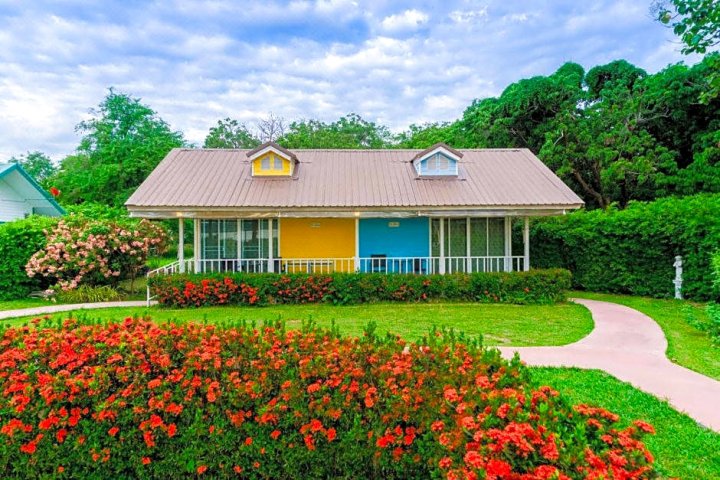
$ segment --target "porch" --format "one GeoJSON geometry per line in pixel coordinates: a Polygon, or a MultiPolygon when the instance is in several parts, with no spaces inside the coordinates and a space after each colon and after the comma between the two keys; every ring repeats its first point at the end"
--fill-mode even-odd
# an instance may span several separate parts
{"type": "Polygon", "coordinates": [[[529,270],[529,217],[489,217],[330,218],[194,219],[193,258],[184,259],[184,220],[179,221],[178,261],[150,272],[149,276],[184,273],[238,272],[315,273],[322,274],[340,272],[433,274],[514,271],[529,270]],[[516,254],[513,250],[513,220],[522,220],[522,248],[516,254]]]}

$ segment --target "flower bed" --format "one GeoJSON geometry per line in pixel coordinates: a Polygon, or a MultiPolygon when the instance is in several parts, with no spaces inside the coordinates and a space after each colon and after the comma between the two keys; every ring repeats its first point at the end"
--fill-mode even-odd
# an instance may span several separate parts
{"type": "Polygon", "coordinates": [[[240,273],[181,275],[150,277],[149,282],[152,293],[162,305],[178,307],[232,304],[252,305],[274,303],[292,304],[328,302],[338,304],[353,304],[384,301],[389,302],[419,302],[439,299],[477,302],[528,303],[552,303],[565,300],[565,292],[570,286],[570,275],[567,270],[549,269],[524,272],[435,275],[349,273],[337,273],[325,275],[291,274],[244,274],[240,273]]]}
{"type": "Polygon", "coordinates": [[[266,327],[154,324],[148,320],[128,319],[121,323],[104,325],[67,322],[62,325],[5,329],[0,344],[0,468],[5,478],[183,478],[197,474],[215,478],[415,478],[482,479],[653,478],[652,459],[640,438],[652,428],[640,421],[627,429],[617,429],[615,414],[585,406],[570,407],[554,390],[529,386],[527,370],[516,361],[504,362],[497,351],[458,341],[451,333],[430,335],[422,345],[407,344],[396,338],[377,339],[370,329],[362,339],[340,337],[330,330],[285,331],[281,324],[266,327]]]}

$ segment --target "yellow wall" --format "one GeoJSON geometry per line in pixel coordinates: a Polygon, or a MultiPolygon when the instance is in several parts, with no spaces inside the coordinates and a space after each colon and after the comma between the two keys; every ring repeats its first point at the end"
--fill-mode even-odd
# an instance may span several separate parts
{"type": "Polygon", "coordinates": [[[252,161],[252,171],[254,176],[287,176],[291,175],[291,162],[287,159],[278,155],[273,152],[269,152],[252,161]],[[264,159],[270,157],[270,170],[261,170],[261,164],[264,159]],[[280,158],[282,162],[282,169],[275,170],[274,165],[274,157],[280,158]]]}
{"type": "MultiPolygon", "coordinates": [[[[280,223],[280,255],[282,259],[301,258],[352,258],[355,254],[355,219],[314,218],[310,219],[300,218],[281,218],[280,223]]],[[[342,267],[336,265],[335,270],[351,270],[343,263],[342,267]]]]}

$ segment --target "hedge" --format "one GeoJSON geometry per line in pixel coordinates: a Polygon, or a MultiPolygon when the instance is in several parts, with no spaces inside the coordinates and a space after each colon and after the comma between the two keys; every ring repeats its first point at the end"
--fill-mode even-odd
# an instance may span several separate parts
{"type": "Polygon", "coordinates": [[[483,349],[479,343],[464,342],[450,332],[435,331],[420,344],[406,343],[396,337],[378,338],[370,328],[362,339],[342,336],[334,329],[286,330],[281,322],[257,328],[241,323],[227,325],[155,323],[148,319],[130,319],[117,323],[38,321],[38,328],[8,328],[0,336],[0,468],[4,478],[70,478],[125,479],[211,478],[276,479],[333,478],[342,479],[514,479],[518,480],[643,479],[657,478],[651,455],[642,441],[653,427],[641,421],[620,423],[617,414],[584,405],[571,406],[556,390],[534,386],[520,360],[505,361],[496,349],[483,349]]]}
{"type": "Polygon", "coordinates": [[[588,290],[660,297],[672,297],[674,290],[673,280],[675,276],[674,257],[679,254],[683,257],[684,269],[683,293],[685,297],[701,300],[718,298],[718,294],[713,292],[711,277],[711,257],[720,245],[720,194],[706,194],[680,198],[669,197],[651,202],[633,202],[624,210],[611,209],[575,212],[565,216],[540,220],[533,223],[531,233],[531,261],[533,266],[541,268],[556,267],[567,268],[572,272],[574,287],[588,290]]]}
{"type": "Polygon", "coordinates": [[[56,218],[32,216],[27,218],[7,223],[0,224],[0,300],[8,300],[26,297],[33,291],[44,289],[48,282],[40,278],[29,278],[25,270],[26,263],[35,252],[45,247],[46,243],[46,236],[44,231],[53,227],[57,222],[56,218]]]}
{"type": "Polygon", "coordinates": [[[352,273],[338,273],[323,275],[295,274],[264,274],[242,273],[178,275],[152,277],[148,280],[151,291],[161,305],[177,307],[229,304],[244,304],[248,305],[312,303],[355,304],[373,302],[417,302],[433,300],[448,300],[526,304],[531,303],[552,303],[566,300],[565,291],[571,286],[570,272],[560,269],[549,269],[524,272],[433,275],[352,273]]]}

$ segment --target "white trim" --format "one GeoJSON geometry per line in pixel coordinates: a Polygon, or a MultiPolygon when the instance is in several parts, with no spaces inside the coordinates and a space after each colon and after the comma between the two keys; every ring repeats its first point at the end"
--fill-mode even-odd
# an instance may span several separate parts
{"type": "Polygon", "coordinates": [[[512,271],[512,266],[511,262],[512,252],[511,217],[506,216],[504,220],[504,238],[505,236],[504,244],[505,242],[504,248],[506,260],[505,265],[505,271],[509,272],[512,271]]]}
{"type": "Polygon", "coordinates": [[[356,217],[354,225],[355,225],[355,246],[354,267],[354,271],[358,272],[360,268],[360,257],[359,252],[360,246],[359,235],[360,219],[356,217]]]}
{"type": "Polygon", "coordinates": [[[178,260],[180,263],[179,267],[181,273],[185,273],[184,248],[184,218],[180,217],[178,220],[178,260]]]}
{"type": "Polygon", "coordinates": [[[194,244],[193,248],[194,260],[194,270],[196,273],[199,272],[200,264],[200,258],[202,254],[200,250],[201,241],[200,237],[201,233],[201,224],[200,226],[201,219],[196,218],[194,221],[194,244]]]}
{"type": "Polygon", "coordinates": [[[466,272],[470,271],[471,265],[470,266],[471,248],[471,234],[470,217],[466,217],[466,255],[467,259],[466,264],[466,272]]]}
{"type": "Polygon", "coordinates": [[[273,218],[269,218],[267,226],[268,236],[268,264],[267,271],[273,274],[274,270],[274,265],[273,242],[273,218]]]}
{"type": "Polygon", "coordinates": [[[523,266],[524,271],[528,271],[530,268],[530,242],[529,221],[529,217],[524,217],[523,238],[524,253],[523,266]]]}
{"type": "Polygon", "coordinates": [[[445,219],[441,217],[440,222],[440,258],[439,273],[444,274],[446,265],[445,264],[445,250],[444,246],[445,242],[444,243],[445,235],[445,219]]]}

